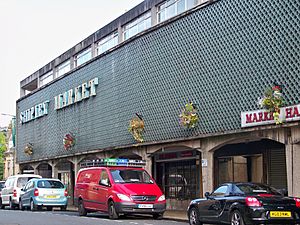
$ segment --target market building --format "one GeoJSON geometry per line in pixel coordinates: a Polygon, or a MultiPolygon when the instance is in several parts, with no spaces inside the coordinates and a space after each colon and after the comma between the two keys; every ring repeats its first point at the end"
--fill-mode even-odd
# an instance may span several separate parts
{"type": "Polygon", "coordinates": [[[300,196],[300,163],[300,131],[299,127],[300,113],[300,75],[300,44],[299,13],[300,1],[216,0],[146,0],[137,6],[88,37],[25,79],[21,81],[21,96],[17,103],[17,159],[21,172],[32,171],[45,177],[59,178],[68,185],[72,195],[76,174],[82,165],[97,159],[112,157],[146,159],[146,168],[153,176],[166,195],[168,209],[185,209],[190,200],[201,196],[224,181],[249,181],[267,183],[279,189],[286,189],[289,195],[300,196]],[[257,103],[260,96],[261,100],[262,109],[257,103]],[[267,106],[272,112],[266,111],[267,106]]]}

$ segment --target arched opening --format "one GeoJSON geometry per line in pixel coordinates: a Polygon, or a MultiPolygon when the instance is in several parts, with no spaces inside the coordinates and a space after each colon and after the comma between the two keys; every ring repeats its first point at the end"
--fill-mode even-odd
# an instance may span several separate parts
{"type": "Polygon", "coordinates": [[[37,166],[38,174],[42,176],[44,178],[52,178],[52,167],[47,163],[41,163],[38,167],[37,166]]]}
{"type": "Polygon", "coordinates": [[[285,145],[275,141],[267,139],[261,139],[263,140],[244,143],[232,144],[225,145],[214,152],[214,159],[215,187],[222,183],[232,181],[237,182],[255,182],[268,184],[279,189],[287,189],[286,155],[285,154],[285,145]]]}
{"type": "Polygon", "coordinates": [[[20,173],[23,174],[34,174],[34,169],[31,165],[25,164],[27,165],[20,165],[20,173]]]}
{"type": "Polygon", "coordinates": [[[68,195],[70,196],[69,204],[73,204],[74,202],[74,195],[75,179],[74,164],[71,162],[66,160],[62,160],[64,161],[60,161],[57,165],[56,163],[55,169],[57,170],[57,178],[66,186],[68,191],[68,195]]]}
{"type": "Polygon", "coordinates": [[[199,198],[202,194],[201,175],[201,168],[200,164],[201,158],[201,154],[197,150],[183,146],[172,147],[164,148],[158,151],[153,154],[153,175],[157,183],[166,196],[167,202],[167,209],[180,210],[185,210],[187,207],[191,199],[199,198]]]}

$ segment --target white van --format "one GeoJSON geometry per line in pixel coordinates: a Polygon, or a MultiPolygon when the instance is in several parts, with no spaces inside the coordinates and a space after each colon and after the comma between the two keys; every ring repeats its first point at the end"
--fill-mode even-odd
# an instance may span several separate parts
{"type": "Polygon", "coordinates": [[[22,174],[20,175],[16,175],[8,177],[1,192],[0,205],[0,207],[2,210],[5,206],[9,206],[11,210],[12,209],[19,205],[19,201],[20,195],[21,190],[28,181],[33,178],[41,178],[41,176],[40,175],[28,174],[22,174]]]}

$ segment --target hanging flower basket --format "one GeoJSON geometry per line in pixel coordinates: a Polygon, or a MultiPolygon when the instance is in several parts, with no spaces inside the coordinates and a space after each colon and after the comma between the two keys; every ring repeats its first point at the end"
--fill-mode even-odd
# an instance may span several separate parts
{"type": "Polygon", "coordinates": [[[28,155],[32,155],[33,153],[33,144],[29,143],[27,143],[24,149],[24,153],[28,155]]]}
{"type": "Polygon", "coordinates": [[[130,120],[128,130],[132,135],[135,140],[139,142],[143,142],[144,141],[143,137],[144,127],[144,122],[141,116],[137,114],[136,114],[137,116],[130,120]]]}
{"type": "Polygon", "coordinates": [[[280,108],[284,106],[284,100],[282,94],[282,90],[280,86],[278,85],[276,85],[271,88],[269,88],[266,90],[263,98],[259,98],[258,103],[260,107],[265,109],[273,114],[274,121],[275,121],[277,125],[280,124],[282,124],[282,122],[279,117],[280,113],[280,108]]]}
{"type": "Polygon", "coordinates": [[[187,103],[179,116],[180,120],[179,122],[181,126],[185,127],[186,128],[194,128],[197,124],[199,120],[199,118],[197,114],[197,110],[193,103],[187,103]]]}
{"type": "Polygon", "coordinates": [[[74,135],[71,133],[69,133],[65,135],[63,139],[63,145],[65,150],[69,150],[76,144],[76,140],[74,135]]]}

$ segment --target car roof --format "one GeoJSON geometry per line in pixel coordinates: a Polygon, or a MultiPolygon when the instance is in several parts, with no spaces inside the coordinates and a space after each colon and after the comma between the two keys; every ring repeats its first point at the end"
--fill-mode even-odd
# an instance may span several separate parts
{"type": "Polygon", "coordinates": [[[16,178],[21,177],[40,177],[41,179],[41,176],[40,175],[32,174],[16,174],[18,175],[14,175],[7,178],[15,177],[13,178],[18,177],[16,178]]]}
{"type": "Polygon", "coordinates": [[[102,166],[98,167],[93,167],[83,168],[79,170],[79,172],[93,170],[99,170],[104,169],[106,168],[110,170],[113,169],[123,169],[127,170],[125,169],[136,170],[144,170],[144,168],[142,167],[135,167],[119,166],[102,166]]]}

